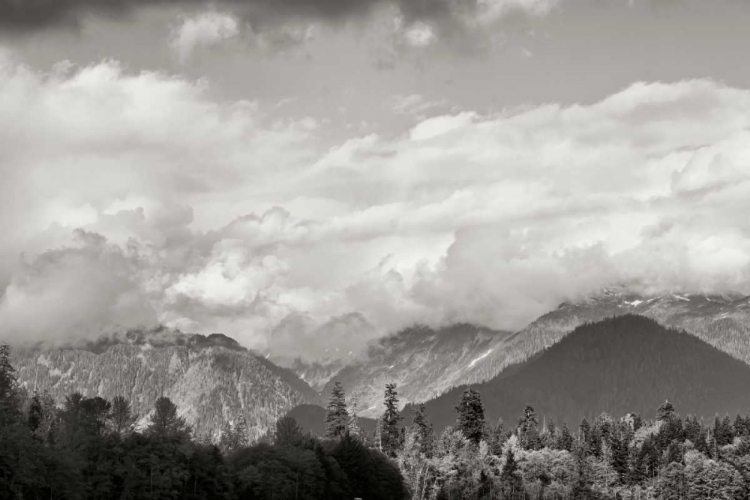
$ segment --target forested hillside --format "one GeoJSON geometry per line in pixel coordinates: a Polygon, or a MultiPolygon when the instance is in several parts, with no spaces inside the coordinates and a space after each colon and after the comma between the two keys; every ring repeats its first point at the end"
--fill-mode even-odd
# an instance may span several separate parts
{"type": "MultiPolygon", "coordinates": [[[[521,413],[526,404],[534,403],[539,415],[560,422],[576,423],[583,417],[591,418],[602,412],[617,414],[636,412],[649,416],[666,397],[686,412],[705,417],[750,412],[750,366],[722,352],[689,334],[661,326],[653,320],[637,315],[624,315],[580,326],[560,341],[532,359],[509,369],[490,381],[472,386],[483,395],[488,418],[511,420],[521,413]]],[[[460,387],[426,403],[437,429],[453,424],[453,408],[464,387],[460,387]]]]}

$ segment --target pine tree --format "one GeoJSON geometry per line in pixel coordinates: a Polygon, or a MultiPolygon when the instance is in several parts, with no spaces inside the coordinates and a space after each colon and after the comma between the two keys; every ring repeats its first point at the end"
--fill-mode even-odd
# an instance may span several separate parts
{"type": "Polygon", "coordinates": [[[349,417],[343,389],[340,383],[336,381],[332,390],[330,399],[327,407],[326,424],[326,437],[330,439],[334,439],[343,437],[347,433],[349,417]]]}
{"type": "Polygon", "coordinates": [[[278,446],[291,446],[296,447],[301,444],[305,438],[303,430],[294,418],[289,416],[285,416],[277,420],[275,427],[274,444],[278,446]]]}
{"type": "Polygon", "coordinates": [[[356,397],[353,397],[352,400],[350,417],[347,425],[348,431],[350,435],[358,438],[362,438],[362,430],[359,424],[359,418],[357,412],[357,401],[356,397]]]}
{"type": "Polygon", "coordinates": [[[384,399],[384,404],[386,408],[381,418],[381,430],[382,450],[387,456],[395,457],[399,449],[402,440],[399,428],[399,423],[401,419],[398,409],[399,402],[395,383],[386,384],[384,399]]]}
{"type": "Polygon", "coordinates": [[[34,436],[41,425],[43,418],[43,409],[41,400],[38,392],[34,391],[28,411],[27,421],[28,427],[32,434],[34,436]]]}
{"type": "Polygon", "coordinates": [[[673,417],[675,412],[674,406],[666,399],[665,402],[660,405],[657,411],[657,421],[667,421],[673,417]]]}
{"type": "Polygon", "coordinates": [[[513,499],[516,498],[522,498],[523,488],[522,480],[518,470],[518,466],[512,448],[510,447],[506,451],[505,460],[501,472],[500,477],[503,493],[503,498],[513,499]]]}
{"type": "Polygon", "coordinates": [[[591,453],[591,450],[589,445],[592,439],[592,434],[590,425],[585,417],[583,418],[579,427],[579,440],[583,446],[582,450],[583,449],[587,455],[591,453]]]}
{"type": "Polygon", "coordinates": [[[177,412],[177,408],[169,398],[162,396],[155,403],[155,408],[150,420],[150,424],[147,430],[148,434],[161,439],[189,439],[191,430],[186,423],[184,418],[178,416],[177,412]]]}
{"type": "Polygon", "coordinates": [[[109,416],[110,427],[113,433],[123,437],[131,433],[133,430],[137,417],[133,415],[130,403],[122,396],[116,396],[112,401],[111,410],[109,416]]]}
{"type": "Polygon", "coordinates": [[[518,430],[519,441],[522,448],[529,450],[534,450],[540,448],[540,439],[538,429],[538,423],[534,409],[531,405],[527,405],[524,411],[524,415],[519,419],[518,430]]]}
{"type": "Polygon", "coordinates": [[[571,452],[573,448],[573,437],[570,432],[568,428],[567,423],[564,423],[560,433],[560,436],[557,445],[558,449],[567,451],[571,452]]]}
{"type": "Polygon", "coordinates": [[[479,392],[470,388],[465,390],[458,405],[455,407],[458,412],[457,428],[468,440],[477,445],[483,439],[485,424],[484,411],[479,392]]]}
{"type": "Polygon", "coordinates": [[[414,417],[413,424],[416,429],[419,442],[419,451],[427,457],[431,457],[434,449],[434,429],[432,423],[427,420],[425,412],[425,405],[421,403],[418,407],[414,417]]]}
{"type": "Polygon", "coordinates": [[[502,455],[502,448],[505,441],[505,434],[504,421],[500,417],[497,424],[491,429],[490,434],[490,450],[493,455],[500,456],[502,455]]]}
{"type": "Polygon", "coordinates": [[[621,481],[623,481],[627,474],[628,470],[628,443],[617,434],[613,434],[610,439],[611,445],[611,466],[617,473],[621,481]]]}

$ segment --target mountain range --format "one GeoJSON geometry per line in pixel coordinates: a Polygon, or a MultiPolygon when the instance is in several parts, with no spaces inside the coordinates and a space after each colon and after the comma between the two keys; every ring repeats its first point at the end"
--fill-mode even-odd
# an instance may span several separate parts
{"type": "MultiPolygon", "coordinates": [[[[750,364],[750,297],[735,294],[715,295],[666,293],[658,295],[636,294],[624,287],[613,287],[576,301],[566,302],[516,332],[501,331],[470,324],[457,324],[439,328],[415,326],[370,342],[368,348],[358,353],[328,353],[316,362],[290,359],[279,360],[244,348],[231,338],[218,334],[206,336],[183,333],[165,328],[144,332],[129,332],[78,344],[51,348],[40,345],[13,350],[20,382],[29,389],[47,390],[59,401],[73,391],[110,398],[120,394],[128,397],[143,420],[158,396],[166,395],[172,398],[198,433],[216,435],[223,422],[245,416],[253,438],[266,434],[276,419],[298,405],[324,405],[334,381],[341,381],[350,403],[361,417],[377,417],[381,411],[385,383],[397,383],[401,406],[435,399],[458,386],[494,381],[546,352],[581,325],[623,315],[649,317],[661,325],[685,331],[736,360],[750,364]]],[[[360,317],[337,322],[330,330],[343,337],[346,324],[363,325],[360,317]]]]}
{"type": "MultiPolygon", "coordinates": [[[[558,424],[566,422],[576,428],[583,417],[590,421],[603,412],[613,415],[622,415],[633,412],[652,418],[659,405],[668,399],[683,415],[691,414],[707,418],[748,413],[750,409],[750,365],[734,358],[684,331],[665,327],[650,318],[628,314],[581,325],[559,342],[523,363],[506,370],[489,381],[470,386],[481,394],[487,421],[494,423],[501,417],[507,425],[514,425],[528,403],[534,407],[540,419],[554,419],[558,424]]],[[[426,403],[426,410],[437,430],[456,423],[456,404],[467,386],[456,388],[426,403]]],[[[409,421],[413,408],[408,407],[403,412],[409,421]]]]}
{"type": "MultiPolygon", "coordinates": [[[[381,411],[384,384],[390,382],[397,383],[402,405],[431,399],[458,385],[480,383],[492,379],[509,366],[519,364],[558,342],[579,325],[619,315],[634,314],[651,318],[666,326],[682,329],[737,359],[750,363],[750,298],[738,294],[716,295],[670,293],[657,295],[636,294],[623,287],[611,287],[577,301],[565,302],[553,311],[543,315],[520,330],[512,333],[484,328],[469,324],[462,324],[436,329],[420,326],[410,328],[372,343],[365,354],[346,363],[316,364],[318,372],[328,369],[328,382],[322,389],[324,395],[329,393],[334,381],[340,381],[347,392],[355,399],[361,415],[373,417],[381,411]]],[[[305,374],[310,366],[300,362],[291,368],[301,375],[305,374]]]]}

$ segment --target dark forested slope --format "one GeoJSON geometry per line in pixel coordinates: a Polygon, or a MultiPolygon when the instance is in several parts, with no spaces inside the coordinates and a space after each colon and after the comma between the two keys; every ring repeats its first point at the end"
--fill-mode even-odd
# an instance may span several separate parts
{"type": "MultiPolygon", "coordinates": [[[[664,327],[652,320],[641,316],[624,315],[580,326],[559,342],[528,361],[505,371],[490,381],[472,386],[481,393],[487,419],[493,421],[500,417],[513,424],[527,404],[534,405],[538,415],[575,425],[584,417],[592,417],[603,412],[619,415],[635,411],[647,417],[667,398],[682,412],[708,417],[727,414],[746,413],[750,410],[750,366],[722,352],[689,334],[664,327]]],[[[455,407],[465,387],[459,387],[427,403],[427,412],[438,429],[455,423],[455,407]]],[[[412,411],[408,406],[404,413],[409,416],[412,411]]]]}

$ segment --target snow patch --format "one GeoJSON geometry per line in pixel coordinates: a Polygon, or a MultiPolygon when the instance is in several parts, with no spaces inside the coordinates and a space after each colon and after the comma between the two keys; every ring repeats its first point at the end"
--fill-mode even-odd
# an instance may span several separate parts
{"type": "Polygon", "coordinates": [[[634,300],[632,301],[626,301],[626,304],[628,304],[632,306],[637,306],[644,302],[645,301],[639,300],[634,300]]]}
{"type": "Polygon", "coordinates": [[[679,300],[686,301],[690,301],[690,299],[686,297],[674,294],[672,294],[673,297],[679,300]]]}
{"type": "Polygon", "coordinates": [[[493,350],[494,349],[489,349],[488,351],[471,361],[469,365],[468,366],[469,368],[473,367],[476,363],[487,357],[493,350]]]}
{"type": "Polygon", "coordinates": [[[58,377],[62,376],[62,372],[61,370],[57,368],[54,368],[49,370],[49,375],[51,376],[58,377]]]}

